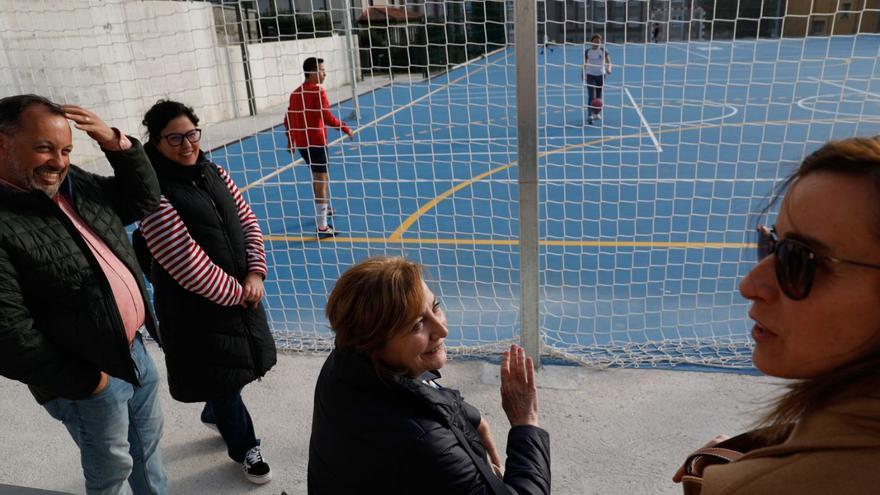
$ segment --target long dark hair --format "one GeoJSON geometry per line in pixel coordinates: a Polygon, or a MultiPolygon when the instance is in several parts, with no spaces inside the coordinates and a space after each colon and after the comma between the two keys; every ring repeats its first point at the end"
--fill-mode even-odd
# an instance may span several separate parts
{"type": "MultiPolygon", "coordinates": [[[[787,431],[787,425],[798,421],[808,414],[834,401],[851,396],[880,396],[880,348],[872,350],[857,360],[846,363],[831,371],[820,376],[797,381],[787,386],[787,392],[772,402],[768,413],[757,423],[758,427],[769,427],[767,435],[778,438],[787,431]]],[[[843,140],[829,142],[803,160],[799,168],[783,182],[771,204],[775,203],[795,182],[818,171],[858,177],[870,182],[877,192],[877,208],[874,221],[875,238],[880,243],[880,138],[850,138],[843,140]]]]}

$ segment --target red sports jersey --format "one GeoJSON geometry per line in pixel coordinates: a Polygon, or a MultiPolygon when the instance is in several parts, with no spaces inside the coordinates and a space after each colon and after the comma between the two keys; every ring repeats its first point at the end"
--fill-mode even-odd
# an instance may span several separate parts
{"type": "Polygon", "coordinates": [[[291,93],[289,103],[287,115],[284,122],[287,132],[289,145],[295,148],[306,148],[312,146],[326,146],[328,142],[327,126],[340,129],[344,132],[349,132],[348,126],[333,115],[330,111],[330,103],[325,89],[316,83],[306,82],[291,93]]]}

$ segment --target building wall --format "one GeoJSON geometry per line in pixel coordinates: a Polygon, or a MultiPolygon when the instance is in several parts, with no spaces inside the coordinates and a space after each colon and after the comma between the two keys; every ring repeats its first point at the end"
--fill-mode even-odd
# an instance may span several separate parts
{"type": "MultiPolygon", "coordinates": [[[[21,0],[0,0],[0,95],[38,93],[58,102],[76,103],[93,110],[110,124],[139,135],[143,132],[140,122],[145,111],[160,98],[176,99],[193,106],[205,124],[248,115],[247,93],[240,45],[223,46],[218,42],[212,4],[201,2],[174,2],[158,0],[109,0],[99,3],[87,0],[68,0],[51,4],[21,0]]],[[[323,57],[328,70],[327,87],[332,88],[351,83],[344,37],[333,37],[248,45],[257,112],[286,103],[289,92],[302,82],[301,62],[308,56],[323,57]]],[[[82,133],[75,133],[76,160],[85,160],[102,154],[82,133]]]]}
{"type": "Polygon", "coordinates": [[[860,33],[877,33],[880,28],[880,13],[874,8],[866,11],[866,0],[811,0],[788,0],[784,24],[784,35],[788,37],[798,37],[814,35],[848,35],[860,33]]]}

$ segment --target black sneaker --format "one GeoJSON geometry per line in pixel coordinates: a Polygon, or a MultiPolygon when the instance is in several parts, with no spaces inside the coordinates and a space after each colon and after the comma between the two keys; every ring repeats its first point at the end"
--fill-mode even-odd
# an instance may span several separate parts
{"type": "Polygon", "coordinates": [[[242,464],[245,478],[252,483],[261,485],[269,482],[272,478],[270,467],[263,459],[260,447],[256,446],[248,451],[242,464]]]}
{"type": "Polygon", "coordinates": [[[324,239],[336,236],[338,233],[330,223],[325,229],[317,228],[317,234],[319,239],[324,239]]]}

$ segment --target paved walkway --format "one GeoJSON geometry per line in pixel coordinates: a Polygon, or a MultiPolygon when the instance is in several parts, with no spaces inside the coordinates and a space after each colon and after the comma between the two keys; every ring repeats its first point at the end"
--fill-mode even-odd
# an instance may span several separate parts
{"type": "MultiPolygon", "coordinates": [[[[616,494],[680,494],[682,489],[669,481],[678,464],[692,450],[719,433],[735,433],[744,429],[756,416],[760,403],[778,389],[777,382],[763,377],[728,374],[656,370],[593,370],[575,367],[548,367],[539,378],[542,386],[539,392],[542,425],[551,433],[554,495],[616,494]]],[[[260,488],[249,484],[241,474],[240,467],[228,459],[220,436],[199,423],[200,405],[175,402],[168,395],[162,353],[155,344],[147,344],[163,375],[161,396],[166,420],[162,448],[172,495],[234,495],[248,493],[267,495],[306,494],[306,472],[314,387],[324,356],[297,354],[280,354],[278,364],[262,381],[245,387],[244,398],[250,409],[267,458],[273,469],[274,481],[260,488]]],[[[35,403],[24,385],[0,377],[0,417],[4,418],[0,431],[0,483],[83,494],[78,452],[64,427],[35,403]]],[[[500,405],[495,366],[478,360],[453,360],[444,370],[443,384],[461,390],[464,397],[480,409],[491,424],[502,453],[506,444],[507,422],[500,405]]]]}

